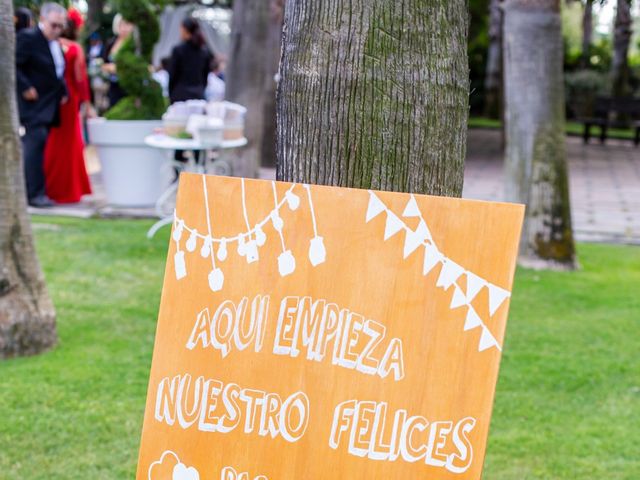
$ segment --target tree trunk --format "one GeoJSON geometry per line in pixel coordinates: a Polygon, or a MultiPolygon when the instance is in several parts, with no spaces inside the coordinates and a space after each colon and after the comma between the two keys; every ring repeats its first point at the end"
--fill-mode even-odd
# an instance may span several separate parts
{"type": "Polygon", "coordinates": [[[582,40],[582,47],[581,68],[588,68],[590,65],[591,48],[593,33],[593,0],[587,0],[584,6],[584,10],[582,22],[583,31],[582,40]]]}
{"type": "Polygon", "coordinates": [[[278,178],[282,180],[353,187],[459,196],[462,191],[469,89],[467,50],[468,14],[466,0],[400,0],[391,2],[383,0],[322,0],[288,0],[286,7],[280,82],[278,90],[278,178]]]}
{"type": "Polygon", "coordinates": [[[502,64],[502,0],[491,0],[489,8],[489,42],[485,81],[485,116],[492,118],[500,118],[501,114],[502,64]]]}
{"type": "Polygon", "coordinates": [[[630,75],[628,61],[629,46],[632,35],[632,21],[630,4],[630,0],[618,0],[614,34],[614,49],[612,63],[612,77],[613,93],[614,97],[623,97],[631,94],[630,90],[629,79],[630,75]]]}
{"type": "Polygon", "coordinates": [[[89,33],[96,31],[100,28],[101,24],[101,19],[103,14],[104,8],[104,4],[105,0],[88,0],[87,22],[86,29],[89,33]]]}
{"type": "Polygon", "coordinates": [[[37,353],[50,347],[56,343],[55,314],[36,255],[27,209],[20,142],[18,132],[15,78],[15,40],[11,0],[0,0],[0,11],[6,12],[0,18],[0,66],[0,170],[0,358],[37,353]]]}
{"type": "Polygon", "coordinates": [[[277,71],[279,58],[280,39],[282,28],[281,0],[234,0],[230,62],[227,73],[227,84],[226,99],[241,104],[249,109],[246,118],[245,133],[249,141],[249,146],[235,153],[240,157],[234,163],[234,174],[250,177],[257,177],[260,164],[275,165],[275,124],[276,120],[275,107],[276,83],[274,77],[277,71]]]}
{"type": "Polygon", "coordinates": [[[506,164],[507,184],[507,200],[525,203],[527,208],[521,246],[521,259],[523,263],[543,266],[575,268],[575,252],[571,221],[565,139],[564,92],[560,0],[505,0],[504,44],[505,60],[505,118],[507,134],[506,164]]]}
{"type": "Polygon", "coordinates": [[[277,77],[281,53],[282,28],[284,19],[284,14],[285,0],[270,0],[271,4],[271,21],[269,31],[269,37],[266,50],[267,60],[268,75],[266,79],[268,92],[265,96],[265,106],[264,111],[265,118],[263,139],[262,146],[262,166],[274,168],[276,166],[277,152],[277,123],[276,92],[277,82],[272,80],[277,77]]]}

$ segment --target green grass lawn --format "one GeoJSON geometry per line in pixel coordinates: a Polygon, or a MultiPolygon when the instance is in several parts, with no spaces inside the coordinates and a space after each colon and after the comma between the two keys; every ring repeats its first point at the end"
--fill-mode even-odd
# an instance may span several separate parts
{"type": "MultiPolygon", "coordinates": [[[[501,122],[498,120],[481,117],[470,117],[468,124],[469,128],[483,128],[496,129],[501,128],[501,122]]],[[[634,138],[635,133],[630,129],[612,128],[608,129],[607,138],[631,140],[634,138]]],[[[566,134],[573,136],[583,136],[583,124],[576,122],[568,121],[566,124],[566,134]]],[[[599,127],[591,127],[591,142],[599,143],[599,139],[600,131],[599,127]]]]}
{"type": "MultiPolygon", "coordinates": [[[[36,224],[39,252],[57,309],[60,343],[55,350],[37,357],[0,362],[0,479],[128,479],[134,476],[168,235],[167,228],[151,242],[143,237],[150,222],[57,219],[39,218],[36,224]]],[[[640,479],[640,248],[596,245],[579,245],[582,270],[576,273],[541,273],[523,270],[518,272],[491,431],[484,480],[565,479],[640,479]]]]}

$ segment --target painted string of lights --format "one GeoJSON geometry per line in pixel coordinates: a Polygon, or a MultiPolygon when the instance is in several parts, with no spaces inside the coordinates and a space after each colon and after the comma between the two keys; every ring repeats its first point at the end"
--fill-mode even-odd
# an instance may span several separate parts
{"type": "Polygon", "coordinates": [[[415,197],[411,196],[401,216],[419,218],[419,223],[417,229],[413,230],[386,206],[374,192],[369,191],[370,197],[366,217],[366,224],[383,212],[387,214],[384,236],[385,241],[404,229],[406,233],[403,255],[405,259],[420,247],[424,248],[423,276],[425,276],[439,264],[443,265],[435,285],[446,291],[453,286],[454,290],[450,306],[451,310],[462,307],[468,307],[464,328],[464,332],[480,327],[482,331],[478,349],[482,352],[493,347],[502,350],[500,345],[476,310],[472,307],[472,301],[484,287],[488,287],[489,299],[489,312],[491,317],[512,293],[487,281],[448,258],[439,250],[417,204],[415,197]],[[467,287],[465,292],[458,281],[464,276],[467,278],[467,287]]]}
{"type": "MultiPolygon", "coordinates": [[[[194,253],[200,243],[200,257],[210,259],[212,268],[208,276],[209,287],[215,293],[223,288],[225,277],[219,265],[228,257],[228,246],[237,243],[236,251],[239,256],[244,257],[249,265],[260,260],[259,249],[266,243],[267,235],[264,230],[269,223],[278,234],[282,249],[277,261],[279,274],[284,277],[294,272],[296,268],[296,259],[291,250],[286,248],[284,233],[284,222],[280,213],[285,204],[292,211],[297,211],[302,201],[294,191],[300,185],[294,184],[287,190],[282,198],[278,198],[275,182],[272,182],[274,207],[267,216],[257,223],[251,226],[246,204],[245,180],[241,178],[242,206],[246,230],[232,237],[216,237],[213,231],[206,179],[203,174],[203,190],[207,228],[207,233],[201,233],[189,226],[174,211],[174,221],[172,238],[176,245],[176,252],[174,256],[175,277],[179,280],[187,276],[185,253],[194,253]],[[181,249],[181,240],[185,232],[189,235],[184,246],[185,250],[181,249]]],[[[318,234],[317,221],[309,184],[300,186],[306,190],[311,217],[314,235],[310,242],[308,254],[309,260],[314,267],[326,262],[326,251],[323,237],[318,234]]]]}

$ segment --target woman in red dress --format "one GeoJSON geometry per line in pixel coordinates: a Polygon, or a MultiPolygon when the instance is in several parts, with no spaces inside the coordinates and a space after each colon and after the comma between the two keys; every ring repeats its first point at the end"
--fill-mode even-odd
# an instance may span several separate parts
{"type": "Polygon", "coordinates": [[[83,141],[80,118],[80,107],[86,108],[87,115],[95,115],[90,104],[89,84],[86,70],[85,57],[81,46],[74,41],[83,22],[82,17],[78,11],[71,9],[69,13],[65,32],[60,40],[66,64],[65,69],[65,77],[68,93],[68,101],[61,106],[60,113],[60,125],[51,129],[45,150],[44,161],[44,171],[46,182],[46,191],[48,196],[57,203],[74,203],[79,202],[82,196],[91,193],[91,188],[85,165],[83,141]]]}

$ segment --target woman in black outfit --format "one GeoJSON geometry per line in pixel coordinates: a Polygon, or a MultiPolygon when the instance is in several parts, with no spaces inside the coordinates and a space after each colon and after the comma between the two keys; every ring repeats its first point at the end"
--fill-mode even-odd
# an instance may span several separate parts
{"type": "Polygon", "coordinates": [[[116,36],[110,39],[107,43],[102,54],[103,64],[101,68],[108,75],[109,83],[109,88],[108,95],[110,108],[112,107],[128,94],[119,84],[116,65],[116,56],[118,52],[132,34],[135,28],[135,25],[125,20],[120,13],[114,17],[113,24],[113,32],[116,36]]]}
{"type": "Polygon", "coordinates": [[[171,103],[195,99],[205,99],[205,92],[210,63],[213,57],[205,45],[204,37],[196,20],[188,17],[181,23],[181,34],[182,42],[173,49],[169,69],[169,95],[171,103]]]}
{"type": "Polygon", "coordinates": [[[16,33],[26,28],[30,28],[33,23],[33,18],[31,12],[28,8],[24,7],[19,7],[15,9],[14,16],[14,24],[16,33]]]}

